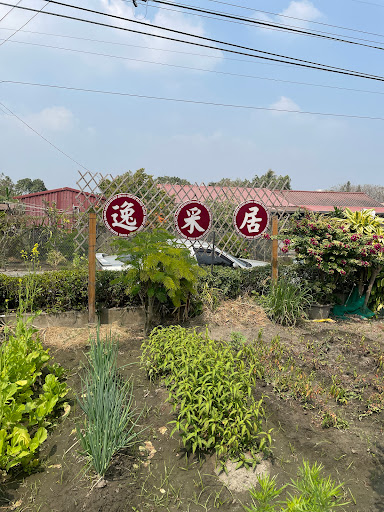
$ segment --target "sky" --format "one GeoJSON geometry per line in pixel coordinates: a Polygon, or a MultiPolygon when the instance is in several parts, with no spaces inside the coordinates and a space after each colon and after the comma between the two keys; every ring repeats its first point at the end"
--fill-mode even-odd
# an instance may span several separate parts
{"type": "MultiPolygon", "coordinates": [[[[11,177],[14,182],[25,177],[43,180],[47,188],[78,187],[79,171],[115,175],[141,168],[153,176],[179,176],[192,182],[206,183],[224,178],[251,178],[272,169],[277,174],[290,175],[294,190],[325,190],[343,183],[383,185],[384,82],[294,66],[165,40],[108,27],[103,27],[0,5],[0,172],[11,177]],[[40,84],[80,89],[84,91],[26,84],[40,84]]],[[[73,4],[146,23],[148,26],[80,11],[38,0],[3,0],[9,4],[62,14],[205,44],[214,44],[153,28],[157,25],[254,49],[379,76],[384,76],[383,50],[264,28],[257,24],[228,22],[218,18],[191,14],[183,8],[149,2],[135,8],[130,0],[79,0],[73,4]]],[[[354,41],[384,48],[384,0],[180,0],[168,0],[259,21],[279,23],[354,41]]]]}

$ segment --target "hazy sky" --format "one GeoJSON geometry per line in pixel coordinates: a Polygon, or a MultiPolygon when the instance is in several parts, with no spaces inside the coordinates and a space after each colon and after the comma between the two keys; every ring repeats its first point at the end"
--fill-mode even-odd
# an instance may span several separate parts
{"type": "MultiPolygon", "coordinates": [[[[346,181],[383,185],[384,83],[377,81],[290,66],[191,46],[184,44],[40,14],[30,21],[33,13],[0,5],[0,81],[15,81],[197,101],[307,112],[379,117],[383,120],[360,119],[197,104],[42,87],[4,82],[0,83],[0,171],[16,180],[26,177],[43,179],[47,188],[76,187],[80,165],[93,172],[118,174],[143,167],[152,175],[173,175],[204,183],[224,177],[250,178],[271,168],[278,174],[290,174],[294,189],[323,189],[346,181]],[[76,161],[72,161],[30,130],[6,108],[76,161]]],[[[274,53],[371,74],[384,76],[383,51],[376,49],[262,28],[256,25],[227,22],[189,14],[183,10],[150,2],[135,9],[130,1],[81,0],[73,4],[274,53]]],[[[252,18],[275,22],[350,38],[364,44],[384,47],[384,0],[222,0],[228,4],[210,0],[181,0],[186,4],[252,18]]],[[[172,35],[152,28],[50,4],[44,10],[159,34],[172,35]]],[[[24,0],[18,5],[40,9],[47,4],[40,0],[24,0]]]]}

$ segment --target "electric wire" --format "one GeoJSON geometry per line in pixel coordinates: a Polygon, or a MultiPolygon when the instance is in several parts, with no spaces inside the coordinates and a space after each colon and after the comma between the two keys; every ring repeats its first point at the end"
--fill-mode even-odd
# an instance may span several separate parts
{"type": "MultiPolygon", "coordinates": [[[[216,19],[217,16],[223,21],[250,26],[255,25],[268,29],[288,32],[296,34],[319,38],[336,42],[346,43],[384,51],[384,48],[379,46],[375,46],[371,44],[367,44],[357,41],[364,41],[379,44],[384,44],[380,42],[366,39],[349,36],[351,40],[344,39],[341,35],[323,31],[312,31],[297,27],[249,18],[240,17],[227,13],[216,11],[210,11],[186,4],[177,4],[162,0],[152,0],[153,3],[172,6],[189,11],[196,11],[194,12],[188,12],[188,14],[204,17],[210,19],[216,19]],[[200,13],[210,14],[214,16],[207,16],[200,13]]],[[[177,12],[184,12],[179,10],[169,9],[157,6],[159,8],[177,12]]],[[[123,0],[127,2],[128,0],[123,0]]]]}
{"type": "Polygon", "coordinates": [[[17,115],[1,102],[0,101],[0,106],[5,109],[13,116],[17,119],[29,129],[42,139],[51,146],[58,151],[67,158],[83,169],[89,172],[90,172],[87,168],[73,158],[41,134],[37,131],[20,117],[17,115]]]}
{"type": "Polygon", "coordinates": [[[104,57],[131,61],[136,62],[180,69],[189,70],[234,77],[253,79],[262,80],[314,87],[324,88],[361,93],[375,94],[384,95],[384,92],[350,88],[320,84],[279,79],[254,75],[221,71],[182,65],[161,62],[149,60],[104,53],[94,52],[72,48],[63,47],[46,44],[21,41],[16,41],[14,40],[10,42],[16,44],[29,45],[51,49],[55,49],[77,53],[104,57]]]}
{"type": "MultiPolygon", "coordinates": [[[[28,20],[12,34],[6,39],[1,42],[0,47],[8,41],[22,29],[32,21],[48,4],[46,1],[45,5],[42,6],[40,10],[39,10],[28,20]]],[[[14,7],[15,8],[20,8],[19,3],[22,1],[20,0],[14,7]]]]}
{"type": "Polygon", "coordinates": [[[0,83],[6,84],[21,85],[72,91],[119,96],[132,97],[137,98],[189,104],[220,107],[251,110],[262,111],[280,112],[307,115],[315,115],[327,117],[347,118],[356,119],[384,121],[384,117],[365,116],[350,114],[346,114],[319,112],[272,108],[274,107],[261,107],[249,105],[222,103],[198,100],[160,96],[148,95],[116,91],[110,91],[95,89],[66,86],[55,84],[47,84],[32,82],[27,82],[11,80],[0,80],[0,83]]]}
{"type": "MultiPolygon", "coordinates": [[[[265,14],[294,20],[301,21],[308,23],[320,25],[344,30],[357,32],[375,36],[384,37],[384,34],[374,33],[354,28],[331,24],[323,22],[301,18],[296,17],[285,14],[272,12],[232,3],[227,2],[218,0],[208,0],[208,1],[219,4],[234,7],[241,9],[255,12],[259,12],[265,14]]],[[[384,7],[384,6],[380,5],[380,7],[384,7]]],[[[364,3],[369,3],[367,2],[361,2],[364,3]]],[[[378,3],[374,5],[379,5],[378,3]]]]}
{"type": "MultiPolygon", "coordinates": [[[[334,73],[379,81],[384,81],[384,77],[360,72],[317,63],[309,64],[303,63],[312,61],[305,61],[291,57],[280,56],[283,58],[288,58],[294,60],[294,62],[281,60],[281,58],[274,58],[261,55],[250,54],[227,48],[220,48],[191,41],[183,40],[167,36],[140,31],[108,24],[57,13],[42,11],[42,14],[44,14],[58,17],[116,29],[163,39],[206,48],[217,50],[234,54],[249,56],[255,58],[288,64],[311,69],[315,69],[334,73]]],[[[200,36],[153,25],[145,24],[152,28],[160,28],[169,31],[183,34],[187,36],[221,43],[220,41],[200,36]]],[[[129,19],[109,14],[102,13],[100,14],[131,22],[143,24],[144,22],[129,19]]],[[[279,55],[250,48],[249,50],[270,55],[279,55]]],[[[36,9],[19,6],[15,8],[36,12],[36,9]]],[[[223,44],[242,48],[241,46],[225,42],[223,44]]],[[[5,2],[0,2],[0,5],[12,5],[5,2]]],[[[99,13],[96,11],[91,11],[87,9],[87,11],[99,13]]]]}

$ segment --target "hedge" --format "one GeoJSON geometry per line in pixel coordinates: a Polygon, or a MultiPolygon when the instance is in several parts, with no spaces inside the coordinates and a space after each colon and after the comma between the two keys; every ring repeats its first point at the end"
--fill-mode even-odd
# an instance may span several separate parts
{"type": "MultiPolygon", "coordinates": [[[[59,312],[73,310],[85,310],[88,306],[88,278],[87,269],[78,269],[62,270],[46,272],[35,275],[37,291],[33,306],[33,310],[42,310],[46,312],[59,312]]],[[[271,268],[269,265],[265,267],[256,267],[248,270],[214,267],[212,274],[209,268],[200,279],[199,290],[206,284],[211,288],[220,289],[227,298],[235,298],[242,294],[253,290],[262,294],[270,280],[271,268]]],[[[118,271],[101,271],[96,273],[96,303],[97,309],[105,308],[135,306],[139,305],[139,297],[130,297],[125,294],[124,286],[119,283],[111,284],[122,273],[118,271]]],[[[11,277],[0,273],[0,312],[11,311],[17,309],[19,300],[19,290],[24,288],[28,277],[11,277]]],[[[197,295],[196,302],[200,301],[197,295]]]]}

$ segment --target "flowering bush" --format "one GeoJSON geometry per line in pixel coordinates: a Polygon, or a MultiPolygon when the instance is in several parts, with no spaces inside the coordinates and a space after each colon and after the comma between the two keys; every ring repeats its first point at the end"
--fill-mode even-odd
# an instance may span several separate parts
{"type": "MultiPolygon", "coordinates": [[[[359,224],[354,225],[349,219],[332,218],[325,215],[307,212],[303,214],[296,214],[291,218],[288,226],[279,237],[283,239],[283,253],[294,248],[297,260],[318,269],[319,280],[322,288],[332,282],[334,289],[349,276],[354,275],[358,283],[360,296],[366,291],[365,306],[368,302],[370,293],[374,282],[384,262],[384,237],[380,230],[359,232],[359,224]]],[[[367,215],[363,215],[365,222],[367,215]]],[[[371,222],[375,222],[373,216],[371,222]]]]}

